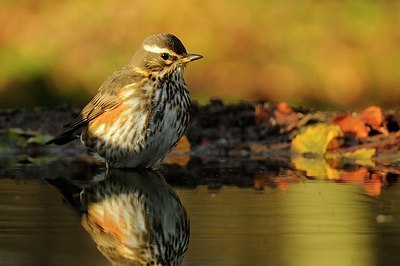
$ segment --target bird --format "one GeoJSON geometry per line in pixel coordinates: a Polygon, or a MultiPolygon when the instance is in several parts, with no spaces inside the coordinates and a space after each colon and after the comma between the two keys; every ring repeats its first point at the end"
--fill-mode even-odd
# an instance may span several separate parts
{"type": "Polygon", "coordinates": [[[82,188],[65,178],[46,179],[48,183],[56,187],[64,196],[68,203],[72,205],[81,215],[81,225],[89,234],[104,257],[110,261],[112,265],[180,265],[189,246],[190,234],[190,222],[186,211],[174,189],[166,182],[162,174],[152,169],[136,168],[138,169],[110,169],[105,175],[104,179],[88,187],[82,188]]]}
{"type": "Polygon", "coordinates": [[[105,161],[107,169],[112,168],[148,168],[158,165],[184,134],[189,122],[190,110],[190,101],[188,89],[183,76],[186,65],[190,62],[203,58],[203,55],[187,53],[186,49],[180,40],[173,34],[162,33],[152,35],[146,38],[128,63],[108,77],[99,88],[97,93],[93,98],[83,109],[76,118],[64,126],[65,130],[58,136],[50,140],[46,144],[62,145],[78,138],[90,151],[99,156],[105,161]]]}

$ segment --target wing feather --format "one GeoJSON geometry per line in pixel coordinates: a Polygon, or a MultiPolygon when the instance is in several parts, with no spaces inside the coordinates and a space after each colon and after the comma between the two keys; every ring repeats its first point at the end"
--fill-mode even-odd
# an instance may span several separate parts
{"type": "Polygon", "coordinates": [[[104,82],[99,89],[97,95],[90,101],[76,118],[68,124],[63,127],[67,128],[72,129],[77,129],[85,125],[92,120],[104,113],[108,111],[112,110],[117,107],[121,104],[123,100],[119,97],[120,93],[126,86],[130,86],[138,82],[142,78],[135,72],[130,71],[125,67],[115,72],[107,79],[104,82]]]}
{"type": "Polygon", "coordinates": [[[133,71],[127,68],[126,66],[115,72],[103,82],[96,95],[84,108],[76,118],[64,126],[65,130],[61,135],[49,141],[47,144],[55,143],[56,144],[64,144],[78,137],[77,131],[87,125],[90,121],[103,114],[118,107],[124,101],[120,96],[120,92],[126,87],[128,86],[132,88],[134,84],[139,82],[143,78],[143,74],[138,72],[133,71]]]}

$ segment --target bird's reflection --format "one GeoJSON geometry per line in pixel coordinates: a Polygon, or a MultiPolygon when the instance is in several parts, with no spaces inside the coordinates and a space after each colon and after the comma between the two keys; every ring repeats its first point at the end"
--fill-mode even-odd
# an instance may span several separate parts
{"type": "Polygon", "coordinates": [[[185,210],[176,193],[167,183],[159,172],[151,170],[141,170],[137,171],[127,170],[112,170],[107,173],[106,179],[90,187],[82,189],[66,180],[61,178],[47,181],[56,187],[75,208],[82,213],[82,225],[91,236],[102,254],[114,265],[180,265],[189,243],[189,221],[185,210]]]}

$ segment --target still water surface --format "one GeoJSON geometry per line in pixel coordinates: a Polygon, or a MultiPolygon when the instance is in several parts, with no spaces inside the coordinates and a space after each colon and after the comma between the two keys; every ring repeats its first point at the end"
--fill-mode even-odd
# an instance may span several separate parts
{"type": "MultiPolygon", "coordinates": [[[[368,265],[400,265],[400,186],[396,184],[383,190],[379,197],[368,196],[360,185],[337,183],[331,181],[300,178],[284,187],[274,186],[266,186],[262,189],[255,189],[251,186],[240,186],[221,184],[214,186],[203,184],[186,186],[180,185],[174,188],[187,212],[191,224],[189,248],[183,260],[183,265],[368,265]]],[[[98,250],[90,235],[82,226],[81,215],[63,200],[63,195],[39,176],[30,179],[0,177],[0,265],[111,265],[108,261],[98,250]]],[[[89,186],[96,182],[80,180],[77,184],[89,186]]],[[[282,176],[268,176],[269,180],[279,180],[282,176]]]]}

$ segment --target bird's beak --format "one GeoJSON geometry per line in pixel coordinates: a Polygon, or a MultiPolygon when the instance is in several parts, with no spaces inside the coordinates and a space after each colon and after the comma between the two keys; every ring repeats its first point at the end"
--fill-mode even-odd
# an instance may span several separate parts
{"type": "Polygon", "coordinates": [[[182,61],[180,62],[185,63],[197,60],[203,58],[203,56],[198,54],[188,54],[180,60],[182,61]]]}

